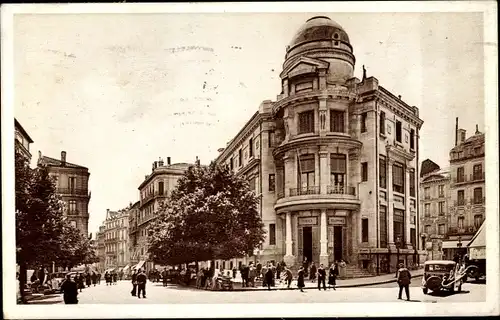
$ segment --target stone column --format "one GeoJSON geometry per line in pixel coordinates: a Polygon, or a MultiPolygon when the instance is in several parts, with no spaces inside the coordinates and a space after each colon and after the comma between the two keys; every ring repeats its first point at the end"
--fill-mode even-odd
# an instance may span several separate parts
{"type": "Polygon", "coordinates": [[[290,96],[289,95],[289,86],[288,79],[285,79],[283,82],[283,91],[286,97],[290,96]]]}
{"type": "Polygon", "coordinates": [[[328,246],[327,229],[327,214],[326,209],[321,209],[320,224],[320,264],[323,264],[326,268],[328,265],[328,251],[327,244],[328,246]]]}
{"type": "Polygon", "coordinates": [[[322,194],[326,194],[327,192],[327,186],[330,184],[329,179],[328,157],[328,151],[323,149],[319,149],[320,175],[320,193],[322,194]]]}
{"type": "Polygon", "coordinates": [[[411,213],[410,202],[410,168],[406,167],[405,174],[405,228],[405,239],[406,247],[411,250],[413,250],[413,247],[411,243],[410,234],[410,217],[411,213]]]}
{"type": "Polygon", "coordinates": [[[396,250],[396,246],[394,242],[394,229],[393,225],[394,209],[393,203],[394,203],[392,187],[392,165],[394,164],[394,160],[387,157],[388,172],[387,177],[387,204],[388,226],[387,224],[388,232],[388,244],[391,250],[392,251],[396,250]]]}
{"type": "Polygon", "coordinates": [[[290,188],[295,188],[296,182],[295,158],[296,156],[294,152],[287,152],[283,159],[284,161],[285,173],[283,178],[285,182],[284,194],[286,198],[290,196],[290,188]]]}
{"type": "Polygon", "coordinates": [[[318,152],[318,150],[315,150],[314,154],[315,162],[315,187],[320,187],[320,183],[321,179],[320,176],[321,172],[320,165],[320,158],[318,152]]]}
{"type": "Polygon", "coordinates": [[[292,225],[291,212],[286,212],[286,236],[285,245],[286,243],[284,260],[287,265],[288,266],[292,266],[295,262],[295,258],[292,251],[293,247],[292,248],[293,243],[292,236],[292,225]]]}

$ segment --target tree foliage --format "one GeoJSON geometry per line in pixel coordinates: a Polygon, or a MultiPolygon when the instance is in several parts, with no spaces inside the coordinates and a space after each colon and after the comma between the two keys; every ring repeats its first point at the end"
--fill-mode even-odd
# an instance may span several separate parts
{"type": "Polygon", "coordinates": [[[257,208],[258,200],[254,192],[250,190],[248,183],[243,178],[236,176],[227,168],[213,163],[206,168],[199,165],[190,167],[178,182],[168,199],[163,204],[156,219],[152,222],[148,231],[149,253],[151,259],[157,263],[168,264],[175,264],[216,259],[227,259],[244,256],[252,253],[254,248],[264,239],[263,225],[257,208]]]}
{"type": "Polygon", "coordinates": [[[58,265],[74,265],[95,261],[95,254],[90,246],[89,239],[81,234],[79,230],[71,226],[64,218],[62,201],[56,193],[54,181],[49,175],[47,168],[42,166],[35,169],[30,169],[27,158],[16,152],[15,161],[15,175],[16,195],[15,199],[16,213],[16,261],[23,268],[41,266],[50,266],[54,262],[58,265]]]}

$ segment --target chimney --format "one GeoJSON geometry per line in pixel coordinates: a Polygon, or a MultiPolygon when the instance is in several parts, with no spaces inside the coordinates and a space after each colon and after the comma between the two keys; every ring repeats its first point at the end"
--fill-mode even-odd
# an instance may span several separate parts
{"type": "Polygon", "coordinates": [[[61,151],[61,161],[63,165],[66,163],[66,151],[61,151]]]}
{"type": "Polygon", "coordinates": [[[475,134],[479,134],[480,133],[478,129],[478,125],[476,123],[476,130],[475,134]]]}
{"type": "Polygon", "coordinates": [[[160,158],[159,157],[158,166],[161,167],[164,165],[164,164],[163,160],[160,158]]]}
{"type": "Polygon", "coordinates": [[[220,153],[221,153],[226,149],[224,148],[219,148],[218,151],[220,153]]]}
{"type": "Polygon", "coordinates": [[[398,99],[400,99],[401,101],[401,97],[403,96],[399,95],[398,94],[398,99]]]}
{"type": "Polygon", "coordinates": [[[466,130],[464,129],[458,129],[458,138],[457,136],[458,141],[458,145],[460,145],[465,141],[466,137],[466,130]]]}
{"type": "Polygon", "coordinates": [[[167,165],[171,165],[171,157],[167,157],[167,165]]]}
{"type": "Polygon", "coordinates": [[[199,161],[198,156],[196,156],[195,164],[198,165],[200,165],[200,159],[199,161]]]}
{"type": "Polygon", "coordinates": [[[458,117],[456,117],[456,121],[455,134],[455,146],[459,145],[458,144],[458,117]]]}

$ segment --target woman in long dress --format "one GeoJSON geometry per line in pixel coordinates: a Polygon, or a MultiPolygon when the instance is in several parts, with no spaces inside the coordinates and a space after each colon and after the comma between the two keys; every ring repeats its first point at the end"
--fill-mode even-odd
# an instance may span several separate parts
{"type": "Polygon", "coordinates": [[[332,264],[329,270],[329,277],[328,284],[330,289],[330,285],[334,290],[336,290],[336,279],[339,273],[338,271],[338,267],[336,263],[332,264]]]}
{"type": "Polygon", "coordinates": [[[303,291],[304,293],[303,288],[305,287],[304,276],[305,276],[304,271],[304,267],[301,266],[299,269],[298,274],[297,285],[302,293],[303,291]]]}

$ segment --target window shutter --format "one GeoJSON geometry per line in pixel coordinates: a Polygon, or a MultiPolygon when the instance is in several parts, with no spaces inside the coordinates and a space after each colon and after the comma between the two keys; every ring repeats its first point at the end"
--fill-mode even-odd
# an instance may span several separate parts
{"type": "Polygon", "coordinates": [[[330,163],[331,169],[331,173],[345,173],[346,171],[346,159],[345,155],[339,154],[335,154],[331,156],[331,165],[330,163]]]}

